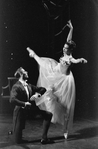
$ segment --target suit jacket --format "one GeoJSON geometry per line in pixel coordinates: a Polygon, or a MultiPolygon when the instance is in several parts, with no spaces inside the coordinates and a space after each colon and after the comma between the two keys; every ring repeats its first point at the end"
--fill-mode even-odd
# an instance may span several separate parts
{"type": "MultiPolygon", "coordinates": [[[[25,107],[25,102],[29,101],[28,96],[24,87],[20,81],[17,81],[13,86],[11,91],[10,94],[10,102],[15,104],[15,106],[13,118],[14,123],[16,123],[16,121],[18,114],[22,107],[25,107]]],[[[45,93],[46,89],[42,87],[37,87],[33,85],[29,84],[28,84],[27,88],[28,87],[29,94],[29,98],[34,94],[36,93],[34,92],[37,92],[41,94],[41,95],[45,93]]]]}
{"type": "MultiPolygon", "coordinates": [[[[27,102],[29,100],[25,89],[21,82],[19,81],[18,81],[13,85],[10,95],[10,102],[15,103],[15,105],[16,105],[20,107],[24,107],[25,106],[25,102],[27,102]]],[[[34,94],[36,93],[34,92],[37,92],[41,94],[41,95],[45,93],[46,89],[43,87],[37,87],[33,85],[29,84],[28,84],[27,88],[28,87],[29,94],[29,98],[34,94]]]]}

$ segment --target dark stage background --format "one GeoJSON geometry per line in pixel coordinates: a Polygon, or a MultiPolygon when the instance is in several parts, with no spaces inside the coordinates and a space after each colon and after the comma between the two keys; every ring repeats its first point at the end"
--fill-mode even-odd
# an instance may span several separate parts
{"type": "MultiPolygon", "coordinates": [[[[88,60],[88,64],[77,64],[72,67],[72,71],[75,79],[76,87],[76,98],[75,117],[92,118],[97,118],[98,112],[98,67],[98,23],[98,0],[81,0],[83,1],[75,0],[70,0],[70,2],[66,0],[55,0],[52,2],[62,5],[63,10],[51,4],[47,3],[47,0],[43,0],[49,7],[48,13],[44,4],[43,6],[42,0],[0,0],[0,93],[2,86],[6,86],[8,83],[7,77],[12,77],[17,68],[21,66],[28,71],[29,75],[29,82],[36,85],[37,77],[38,79],[38,68],[37,64],[34,60],[29,58],[28,53],[26,50],[26,47],[30,47],[40,56],[50,57],[58,60],[61,55],[60,51],[61,51],[65,42],[68,33],[68,29],[66,27],[60,34],[56,35],[61,31],[62,28],[67,22],[69,18],[71,19],[74,29],[73,35],[73,39],[76,43],[77,46],[73,53],[74,58],[83,57],[88,60]],[[54,20],[57,15],[61,14],[59,18],[54,20]]],[[[2,112],[4,108],[10,112],[9,106],[7,101],[4,101],[6,103],[2,106],[0,106],[2,112]]],[[[0,98],[0,105],[5,99],[0,98]]]]}

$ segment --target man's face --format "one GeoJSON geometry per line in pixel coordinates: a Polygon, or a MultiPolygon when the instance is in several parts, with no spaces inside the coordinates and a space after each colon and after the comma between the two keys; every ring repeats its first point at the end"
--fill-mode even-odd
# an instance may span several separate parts
{"type": "Polygon", "coordinates": [[[28,72],[23,69],[22,68],[23,78],[24,80],[28,79],[28,72]]]}

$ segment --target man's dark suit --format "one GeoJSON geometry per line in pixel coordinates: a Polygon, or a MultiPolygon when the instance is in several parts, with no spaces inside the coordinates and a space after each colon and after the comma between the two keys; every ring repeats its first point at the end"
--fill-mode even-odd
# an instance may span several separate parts
{"type": "MultiPolygon", "coordinates": [[[[10,95],[10,102],[15,104],[15,108],[13,114],[13,136],[14,140],[16,143],[20,143],[22,138],[22,131],[25,127],[25,123],[26,117],[27,114],[29,109],[27,108],[25,108],[25,102],[29,101],[29,99],[30,97],[36,93],[34,92],[37,92],[41,94],[41,95],[45,93],[46,89],[42,87],[37,87],[33,85],[30,84],[26,87],[28,87],[29,94],[29,98],[28,97],[26,91],[24,87],[20,81],[17,81],[16,84],[13,85],[10,95]]],[[[43,125],[43,132],[42,136],[43,138],[47,136],[47,134],[49,127],[52,116],[53,115],[49,112],[43,111],[38,108],[39,113],[43,116],[44,120],[43,125]]]]}

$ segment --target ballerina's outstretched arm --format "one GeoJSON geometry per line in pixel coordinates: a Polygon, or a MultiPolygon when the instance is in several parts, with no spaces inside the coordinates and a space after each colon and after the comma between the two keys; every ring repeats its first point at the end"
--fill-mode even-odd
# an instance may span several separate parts
{"type": "Polygon", "coordinates": [[[67,37],[67,42],[71,41],[72,40],[73,28],[71,21],[72,20],[69,20],[67,25],[70,29],[69,33],[67,37]]]}
{"type": "Polygon", "coordinates": [[[79,63],[87,63],[87,60],[83,58],[80,58],[76,59],[72,57],[71,60],[71,62],[76,64],[79,63]]]}
{"type": "Polygon", "coordinates": [[[44,67],[45,67],[45,63],[43,59],[36,54],[31,48],[27,47],[27,52],[28,50],[29,54],[30,57],[35,59],[38,64],[44,67]]]}

